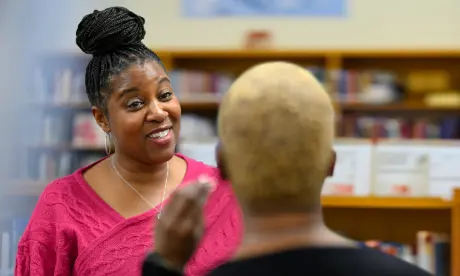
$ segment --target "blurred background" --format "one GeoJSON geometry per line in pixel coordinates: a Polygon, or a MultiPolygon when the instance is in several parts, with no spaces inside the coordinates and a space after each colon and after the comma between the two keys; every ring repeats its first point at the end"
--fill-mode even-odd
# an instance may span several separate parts
{"type": "Polygon", "coordinates": [[[1,132],[0,139],[1,221],[0,276],[12,275],[17,242],[29,218],[38,197],[48,183],[104,156],[104,134],[93,121],[84,86],[84,69],[90,57],[82,54],[75,44],[75,32],[81,18],[94,10],[119,5],[127,7],[145,18],[147,34],[143,42],[158,53],[168,69],[183,109],[180,152],[214,166],[214,148],[216,141],[215,121],[219,100],[234,78],[250,66],[267,60],[285,60],[297,63],[310,70],[325,87],[334,100],[337,113],[337,142],[338,161],[335,173],[325,184],[323,201],[326,224],[340,233],[421,266],[437,275],[460,275],[460,264],[450,260],[460,259],[460,191],[460,125],[460,16],[460,1],[452,0],[282,0],[247,0],[243,1],[191,0],[150,1],[136,0],[62,1],[52,0],[2,0],[0,4],[0,104],[1,132]]]}

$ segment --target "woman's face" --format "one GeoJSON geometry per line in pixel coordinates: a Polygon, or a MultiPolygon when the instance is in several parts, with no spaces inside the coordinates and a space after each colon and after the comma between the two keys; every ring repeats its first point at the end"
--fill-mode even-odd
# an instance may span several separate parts
{"type": "Polygon", "coordinates": [[[104,118],[106,125],[100,124],[104,131],[111,132],[114,139],[116,152],[135,159],[140,159],[145,162],[162,163],[171,159],[174,154],[180,130],[181,107],[172,89],[170,80],[161,65],[154,61],[148,61],[143,64],[130,66],[120,74],[115,76],[111,80],[111,94],[108,100],[108,118],[104,118]]]}

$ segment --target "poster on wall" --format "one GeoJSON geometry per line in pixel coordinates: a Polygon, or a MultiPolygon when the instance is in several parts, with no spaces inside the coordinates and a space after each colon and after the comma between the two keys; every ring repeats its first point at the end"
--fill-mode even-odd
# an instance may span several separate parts
{"type": "Polygon", "coordinates": [[[347,0],[182,0],[182,12],[185,17],[199,18],[232,17],[256,17],[260,16],[269,17],[279,16],[286,17],[345,17],[347,0]]]}

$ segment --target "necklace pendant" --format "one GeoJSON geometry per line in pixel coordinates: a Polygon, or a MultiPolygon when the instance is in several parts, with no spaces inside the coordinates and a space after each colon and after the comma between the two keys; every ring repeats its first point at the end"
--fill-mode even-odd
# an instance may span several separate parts
{"type": "Polygon", "coordinates": [[[157,213],[157,219],[159,220],[161,216],[160,212],[158,215],[157,213]]]}

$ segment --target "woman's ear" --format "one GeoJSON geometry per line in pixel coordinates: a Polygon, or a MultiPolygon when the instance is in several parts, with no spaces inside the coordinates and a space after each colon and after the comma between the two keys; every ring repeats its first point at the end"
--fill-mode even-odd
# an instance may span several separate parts
{"type": "Polygon", "coordinates": [[[110,131],[109,123],[108,122],[107,118],[104,113],[103,110],[93,106],[92,109],[92,113],[97,123],[105,133],[109,133],[110,131]]]}
{"type": "Polygon", "coordinates": [[[221,179],[225,180],[229,180],[228,178],[227,169],[225,165],[225,161],[224,160],[222,147],[220,142],[219,141],[216,147],[216,160],[217,166],[219,170],[221,179]]]}
{"type": "Polygon", "coordinates": [[[331,159],[328,170],[328,172],[327,176],[329,177],[333,176],[336,162],[336,154],[335,150],[332,150],[332,154],[331,159]]]}

